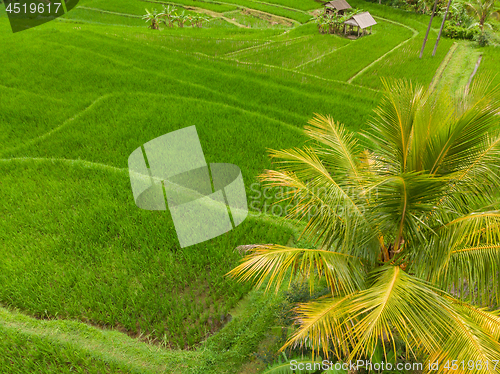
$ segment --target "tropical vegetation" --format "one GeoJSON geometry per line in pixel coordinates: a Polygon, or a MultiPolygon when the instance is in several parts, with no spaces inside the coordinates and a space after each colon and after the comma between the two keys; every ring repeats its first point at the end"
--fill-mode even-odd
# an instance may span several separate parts
{"type": "Polygon", "coordinates": [[[348,20],[358,13],[363,11],[358,9],[351,10],[347,10],[341,14],[335,9],[330,13],[326,13],[324,10],[316,19],[320,33],[328,33],[343,34],[344,26],[344,22],[348,20]]]}
{"type": "Polygon", "coordinates": [[[483,33],[485,26],[492,27],[490,23],[488,23],[488,19],[495,17],[498,19],[500,17],[500,13],[497,6],[495,0],[471,0],[466,3],[467,8],[477,21],[474,25],[478,24],[483,33]]]}
{"type": "MultiPolygon", "coordinates": [[[[367,10],[377,19],[371,37],[353,40],[328,32],[322,35],[312,17],[324,8],[316,0],[222,0],[216,1],[179,0],[148,5],[136,0],[82,0],[65,16],[24,32],[12,33],[3,3],[0,7],[0,242],[2,253],[0,264],[0,372],[19,374],[43,372],[49,374],[76,372],[116,373],[236,374],[290,371],[289,360],[310,359],[310,349],[278,352],[291,336],[295,303],[305,303],[331,293],[327,283],[316,284],[312,295],[302,279],[288,287],[285,281],[278,295],[267,294],[225,275],[241,261],[242,246],[254,243],[276,243],[285,247],[316,248],[313,240],[299,239],[304,222],[281,220],[291,205],[282,199],[280,188],[263,185],[257,175],[276,167],[266,155],[268,149],[301,149],[312,141],[301,130],[314,113],[328,113],[354,134],[364,131],[384,93],[381,78],[405,78],[434,92],[458,92],[478,75],[497,72],[500,59],[498,47],[478,48],[475,44],[443,38],[434,57],[427,49],[420,61],[418,54],[430,16],[364,0],[348,0],[352,7],[367,10]],[[232,163],[240,167],[247,191],[249,215],[241,225],[226,234],[191,247],[180,248],[170,213],[139,210],[134,203],[127,168],[128,154],[155,137],[195,124],[207,162],[232,163]],[[180,28],[176,16],[181,14],[188,18],[180,28]]],[[[442,19],[438,11],[428,35],[429,45],[434,45],[442,19]]],[[[405,357],[405,345],[395,333],[397,359],[405,357]]],[[[378,345],[371,361],[383,360],[382,345],[378,345]]],[[[500,75],[490,74],[492,84],[500,84],[500,75]]],[[[490,17],[493,34],[499,23],[490,17]]]]}
{"type": "MultiPolygon", "coordinates": [[[[329,116],[316,115],[304,130],[310,141],[307,146],[270,152],[277,168],[260,175],[268,185],[288,191],[283,199],[294,207],[286,218],[306,221],[303,237],[317,244],[311,248],[297,248],[280,245],[258,245],[229,274],[242,280],[278,289],[286,279],[307,282],[311,291],[322,286],[329,290],[327,295],[298,305],[295,310],[297,329],[282,348],[303,346],[318,354],[340,360],[369,359],[380,349],[386,361],[399,359],[396,354],[396,343],[404,342],[405,356],[432,362],[475,362],[474,373],[493,373],[498,371],[491,364],[500,354],[500,316],[497,310],[500,299],[500,201],[497,187],[500,183],[500,102],[497,91],[479,80],[456,96],[428,91],[421,86],[400,80],[384,82],[385,94],[366,130],[357,135],[329,116]]],[[[459,367],[455,372],[465,373],[471,368],[459,367]]]]}

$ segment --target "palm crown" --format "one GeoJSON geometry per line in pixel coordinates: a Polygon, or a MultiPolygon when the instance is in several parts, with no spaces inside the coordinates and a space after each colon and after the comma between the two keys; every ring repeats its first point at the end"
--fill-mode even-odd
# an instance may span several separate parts
{"type": "MultiPolygon", "coordinates": [[[[316,243],[313,249],[268,245],[258,246],[229,274],[243,280],[251,280],[279,288],[285,278],[306,277],[312,289],[321,282],[327,283],[329,295],[296,306],[298,328],[283,347],[305,345],[327,356],[354,359],[371,356],[380,345],[386,357],[394,352],[396,340],[403,341],[408,354],[432,361],[471,360],[484,363],[474,372],[483,373],[499,372],[500,365],[494,366],[500,352],[500,317],[488,307],[497,304],[499,295],[500,243],[499,177],[500,155],[500,105],[496,90],[490,90],[486,84],[477,81],[456,96],[428,92],[422,87],[403,81],[385,82],[385,94],[366,132],[358,136],[330,118],[318,114],[304,130],[311,141],[305,148],[271,152],[280,170],[268,170],[261,177],[267,184],[289,190],[285,200],[294,207],[287,218],[306,220],[304,235],[316,243]]],[[[466,372],[468,367],[460,367],[453,372],[466,372]]]]}

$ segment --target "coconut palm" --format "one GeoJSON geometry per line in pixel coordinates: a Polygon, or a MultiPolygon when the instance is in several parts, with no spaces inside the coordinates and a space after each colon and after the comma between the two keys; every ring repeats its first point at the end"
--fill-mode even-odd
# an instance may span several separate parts
{"type": "MultiPolygon", "coordinates": [[[[272,151],[278,170],[268,170],[260,178],[269,185],[286,191],[285,200],[292,206],[287,219],[305,221],[303,237],[313,248],[296,248],[279,245],[258,245],[228,274],[243,281],[251,281],[278,290],[284,280],[307,279],[312,290],[322,284],[327,285],[328,295],[296,306],[297,328],[283,348],[305,346],[324,356],[355,360],[372,356],[376,350],[383,349],[385,360],[396,359],[396,342],[403,342],[408,355],[442,363],[438,372],[445,372],[444,364],[449,360],[483,362],[475,367],[474,373],[499,373],[499,364],[494,370],[492,362],[500,356],[500,315],[488,307],[498,305],[500,293],[500,110],[499,91],[488,88],[486,83],[476,81],[460,94],[431,93],[406,81],[384,81],[385,95],[361,138],[328,116],[316,115],[304,130],[311,141],[304,148],[272,151]]],[[[454,373],[470,372],[466,365],[457,367],[454,373]]]]}
{"type": "Polygon", "coordinates": [[[472,0],[466,3],[466,5],[469,10],[478,21],[475,25],[479,25],[483,33],[485,25],[492,27],[487,21],[490,17],[494,17],[499,18],[500,14],[499,10],[495,8],[495,0],[472,0]]]}
{"type": "Polygon", "coordinates": [[[432,26],[433,19],[436,13],[437,3],[438,5],[439,0],[435,0],[434,4],[430,17],[430,19],[423,42],[420,52],[419,58],[421,59],[422,58],[426,43],[428,39],[429,33],[432,26]]]}

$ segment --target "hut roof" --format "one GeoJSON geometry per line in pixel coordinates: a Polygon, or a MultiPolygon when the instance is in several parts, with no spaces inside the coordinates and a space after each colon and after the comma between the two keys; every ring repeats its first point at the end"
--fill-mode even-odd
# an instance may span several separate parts
{"type": "Polygon", "coordinates": [[[374,20],[374,19],[369,12],[365,12],[355,15],[345,22],[345,24],[354,26],[358,26],[363,29],[374,25],[378,23],[374,20]]]}
{"type": "Polygon", "coordinates": [[[333,8],[339,10],[351,9],[352,7],[344,0],[334,0],[325,4],[326,7],[333,8]]]}

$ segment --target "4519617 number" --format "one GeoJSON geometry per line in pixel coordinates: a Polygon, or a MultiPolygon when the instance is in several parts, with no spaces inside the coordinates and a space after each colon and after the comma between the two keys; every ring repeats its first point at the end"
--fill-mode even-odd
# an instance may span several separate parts
{"type": "Polygon", "coordinates": [[[61,3],[56,3],[50,4],[52,3],[45,4],[41,3],[35,4],[37,3],[25,4],[27,3],[22,4],[18,3],[9,3],[6,8],[7,13],[13,13],[17,14],[22,13],[26,14],[30,13],[33,14],[37,13],[42,14],[47,12],[50,13],[57,13],[61,7],[61,3]]]}

